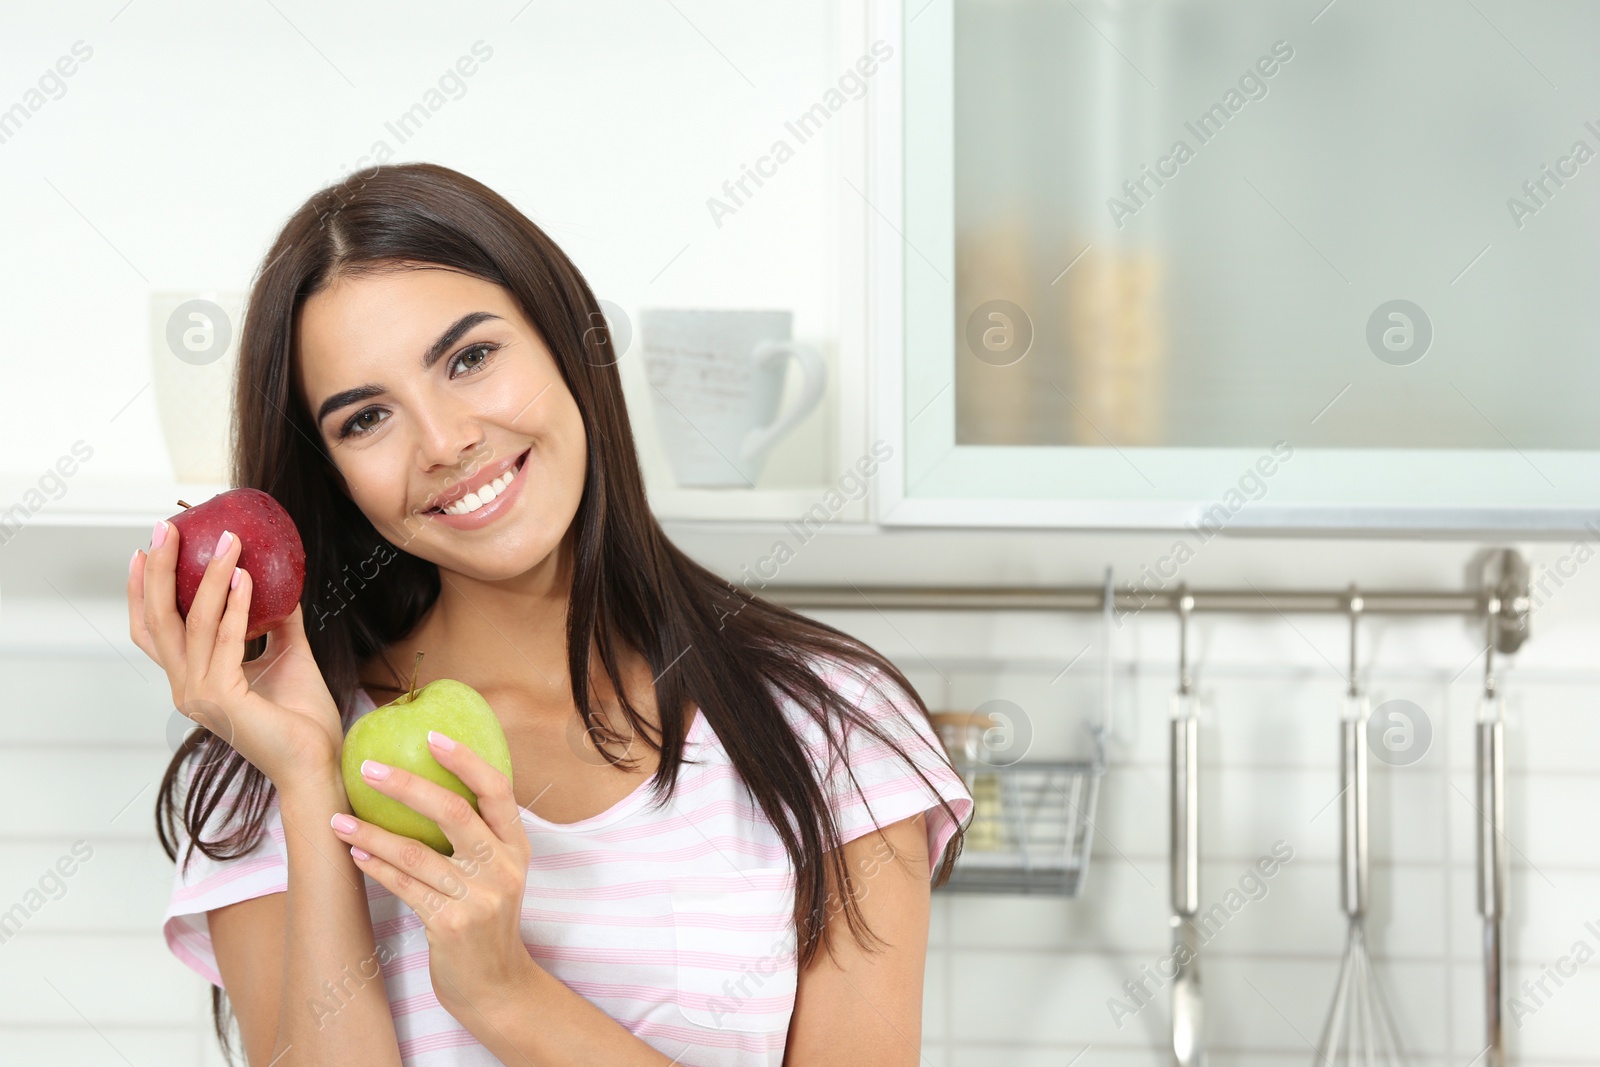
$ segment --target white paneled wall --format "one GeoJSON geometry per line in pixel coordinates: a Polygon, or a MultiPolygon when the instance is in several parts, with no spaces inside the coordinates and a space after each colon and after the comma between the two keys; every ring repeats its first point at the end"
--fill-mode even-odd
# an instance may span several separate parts
{"type": "MultiPolygon", "coordinates": [[[[155,837],[153,816],[155,791],[170,753],[164,738],[171,706],[164,675],[126,640],[126,609],[114,603],[78,601],[82,634],[77,655],[19,655],[9,638],[0,671],[8,697],[0,711],[0,907],[22,923],[0,946],[0,1061],[10,1064],[206,1064],[208,1004],[205,984],[169,955],[157,925],[170,891],[173,869],[155,837]],[[63,856],[72,874],[61,877],[63,856]]],[[[28,606],[13,598],[4,605],[8,623],[28,616],[28,606]]]]}
{"type": "MultiPolygon", "coordinates": [[[[0,856],[0,909],[22,901],[78,839],[94,852],[0,949],[0,1063],[199,1065],[220,1063],[210,1031],[208,987],[168,954],[158,929],[173,870],[153,837],[153,790],[168,757],[165,678],[127,641],[124,603],[107,595],[140,531],[31,532],[5,555],[0,623],[0,856]]],[[[1279,839],[1295,855],[1206,947],[1202,963],[1213,1064],[1306,1065],[1329,1002],[1345,931],[1337,891],[1337,708],[1346,636],[1340,618],[1196,617],[1196,684],[1203,703],[1203,903],[1209,908],[1279,839]]],[[[933,1067],[1064,1065],[1089,1045],[1083,1067],[1159,1067],[1167,1023],[1165,996],[1117,1026],[1107,1002],[1168,951],[1165,720],[1174,677],[1175,623],[1148,612],[1118,630],[1113,741],[1087,886],[1080,899],[937,895],[925,992],[924,1061],[933,1067]]],[[[1372,761],[1373,944],[1417,1063],[1467,1066],[1482,1048],[1472,823],[1472,723],[1481,664],[1477,632],[1457,619],[1375,619],[1363,623],[1370,665],[1361,678],[1376,702],[1402,696],[1425,708],[1436,730],[1428,755],[1408,768],[1372,761]]],[[[1536,616],[1532,640],[1502,673],[1508,701],[1508,836],[1514,845],[1508,935],[1512,990],[1582,941],[1599,950],[1600,841],[1600,671],[1589,656],[1600,621],[1589,575],[1536,616]]],[[[1085,722],[1096,713],[1098,673],[1093,649],[1063,675],[1062,668],[1098,635],[1094,617],[866,611],[824,615],[892,656],[934,709],[1008,698],[1030,715],[1036,758],[1083,754],[1085,722]]],[[[1075,540],[1068,578],[1048,572],[1062,542],[1037,550],[998,534],[861,537],[839,530],[795,564],[794,580],[899,580],[909,558],[930,581],[964,558],[963,580],[1002,580],[983,568],[1034,567],[1027,581],[1083,581],[1103,557],[1088,539],[1075,540]]],[[[1298,584],[1273,573],[1314,555],[1306,546],[1274,541],[1237,548],[1258,585],[1340,587],[1331,577],[1387,574],[1449,589],[1463,547],[1379,547],[1344,546],[1298,584]]],[[[1513,1062],[1549,1066],[1591,1062],[1600,1041],[1600,958],[1518,1023],[1506,1020],[1513,1062]]],[[[727,574],[763,537],[725,544],[691,532],[679,540],[727,574]]],[[[1201,572],[1199,585],[1243,584],[1201,572]]],[[[1118,551],[1141,550],[1131,535],[1118,551]]]]}

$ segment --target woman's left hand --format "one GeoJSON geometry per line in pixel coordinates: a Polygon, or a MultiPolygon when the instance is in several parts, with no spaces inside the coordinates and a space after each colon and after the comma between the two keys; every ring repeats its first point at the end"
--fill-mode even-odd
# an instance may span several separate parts
{"type": "Polygon", "coordinates": [[[478,812],[463,796],[410,772],[368,760],[362,764],[363,779],[375,789],[436,822],[454,847],[449,858],[424,844],[346,815],[334,817],[334,830],[348,844],[358,868],[393,893],[421,918],[428,941],[431,980],[440,1005],[468,1027],[477,1013],[486,1017],[519,995],[537,969],[521,938],[521,914],[531,847],[509,779],[466,746],[429,731],[430,750],[435,759],[471,789],[478,797],[478,812]],[[340,818],[351,820],[355,827],[341,831],[340,818]]]}

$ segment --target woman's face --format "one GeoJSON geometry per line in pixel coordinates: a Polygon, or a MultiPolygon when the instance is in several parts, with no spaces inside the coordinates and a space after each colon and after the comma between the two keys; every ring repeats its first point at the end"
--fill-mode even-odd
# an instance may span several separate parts
{"type": "Polygon", "coordinates": [[[586,437],[578,407],[545,343],[501,286],[445,268],[421,268],[343,277],[305,301],[297,323],[299,388],[347,493],[388,541],[447,570],[487,581],[519,576],[542,562],[560,545],[575,515],[586,474],[586,437]],[[478,491],[493,482],[497,491],[486,505],[478,491]]]}

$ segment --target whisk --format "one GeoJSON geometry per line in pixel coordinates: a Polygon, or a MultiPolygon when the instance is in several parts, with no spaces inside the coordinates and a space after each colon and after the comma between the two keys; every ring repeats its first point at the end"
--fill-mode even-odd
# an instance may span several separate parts
{"type": "Polygon", "coordinates": [[[1363,601],[1353,585],[1349,593],[1350,653],[1348,686],[1341,717],[1341,903],[1348,920],[1347,942],[1334,997],[1317,1050],[1317,1067],[1343,1062],[1349,1064],[1404,1064],[1406,1060],[1398,1030],[1368,951],[1365,920],[1368,895],[1368,840],[1366,728],[1371,709],[1357,682],[1357,634],[1363,601]]]}

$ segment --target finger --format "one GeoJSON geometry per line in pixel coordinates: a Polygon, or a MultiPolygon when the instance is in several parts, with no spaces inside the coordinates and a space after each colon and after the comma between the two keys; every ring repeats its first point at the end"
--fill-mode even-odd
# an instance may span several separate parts
{"type": "Polygon", "coordinates": [[[202,559],[205,569],[186,620],[187,642],[186,661],[202,670],[209,670],[217,637],[217,631],[229,591],[229,583],[241,546],[237,536],[225,530],[215,545],[202,548],[202,559]]]}
{"type": "Polygon", "coordinates": [[[359,870],[371,877],[404,903],[415,913],[426,928],[434,917],[452,902],[451,898],[424,884],[375,854],[356,852],[352,847],[351,856],[359,870]]]}
{"type": "Polygon", "coordinates": [[[232,568],[225,609],[216,631],[216,639],[207,675],[229,680],[241,672],[245,647],[245,635],[249,626],[249,610],[253,586],[247,571],[236,566],[232,568]]]}
{"type": "Polygon", "coordinates": [[[186,661],[186,642],[184,621],[178,612],[176,590],[176,562],[179,550],[180,534],[175,524],[161,519],[153,530],[151,547],[135,578],[141,586],[145,626],[160,656],[160,662],[177,685],[181,685],[186,661]]]}
{"type": "Polygon", "coordinates": [[[428,735],[430,751],[439,763],[458,777],[478,797],[478,812],[491,831],[505,843],[526,842],[526,832],[522,825],[520,808],[515,799],[511,781],[503,772],[490,764],[470,747],[431,729],[428,735]]]}
{"type": "Polygon", "coordinates": [[[288,648],[310,648],[304,627],[302,606],[297,604],[290,616],[267,633],[267,641],[262,658],[269,658],[288,648]]]}
{"type": "MultiPolygon", "coordinates": [[[[251,684],[277,666],[286,655],[303,655],[308,659],[314,659],[301,622],[302,610],[298,603],[292,614],[266,633],[266,644],[262,654],[244,665],[244,674],[251,684]]],[[[242,581],[250,581],[253,598],[253,581],[247,573],[242,581]]]]}
{"type": "Polygon", "coordinates": [[[159,666],[161,662],[155,641],[150,633],[144,617],[144,598],[142,569],[146,566],[147,557],[143,550],[136,549],[131,559],[127,587],[130,638],[147,656],[159,666]]]}
{"type": "Polygon", "coordinates": [[[453,854],[459,856],[473,855],[482,852],[481,845],[493,835],[468,799],[455,791],[404,769],[387,765],[368,759],[361,764],[362,779],[375,790],[404,804],[417,813],[436,822],[453,847],[453,854]]]}
{"type": "Polygon", "coordinates": [[[447,899],[458,899],[466,894],[466,886],[455,864],[428,846],[349,815],[336,815],[332,821],[334,832],[341,840],[352,846],[352,857],[358,865],[421,915],[423,902],[433,898],[437,903],[447,899]],[[364,858],[356,849],[366,852],[369,858],[364,858]]]}

